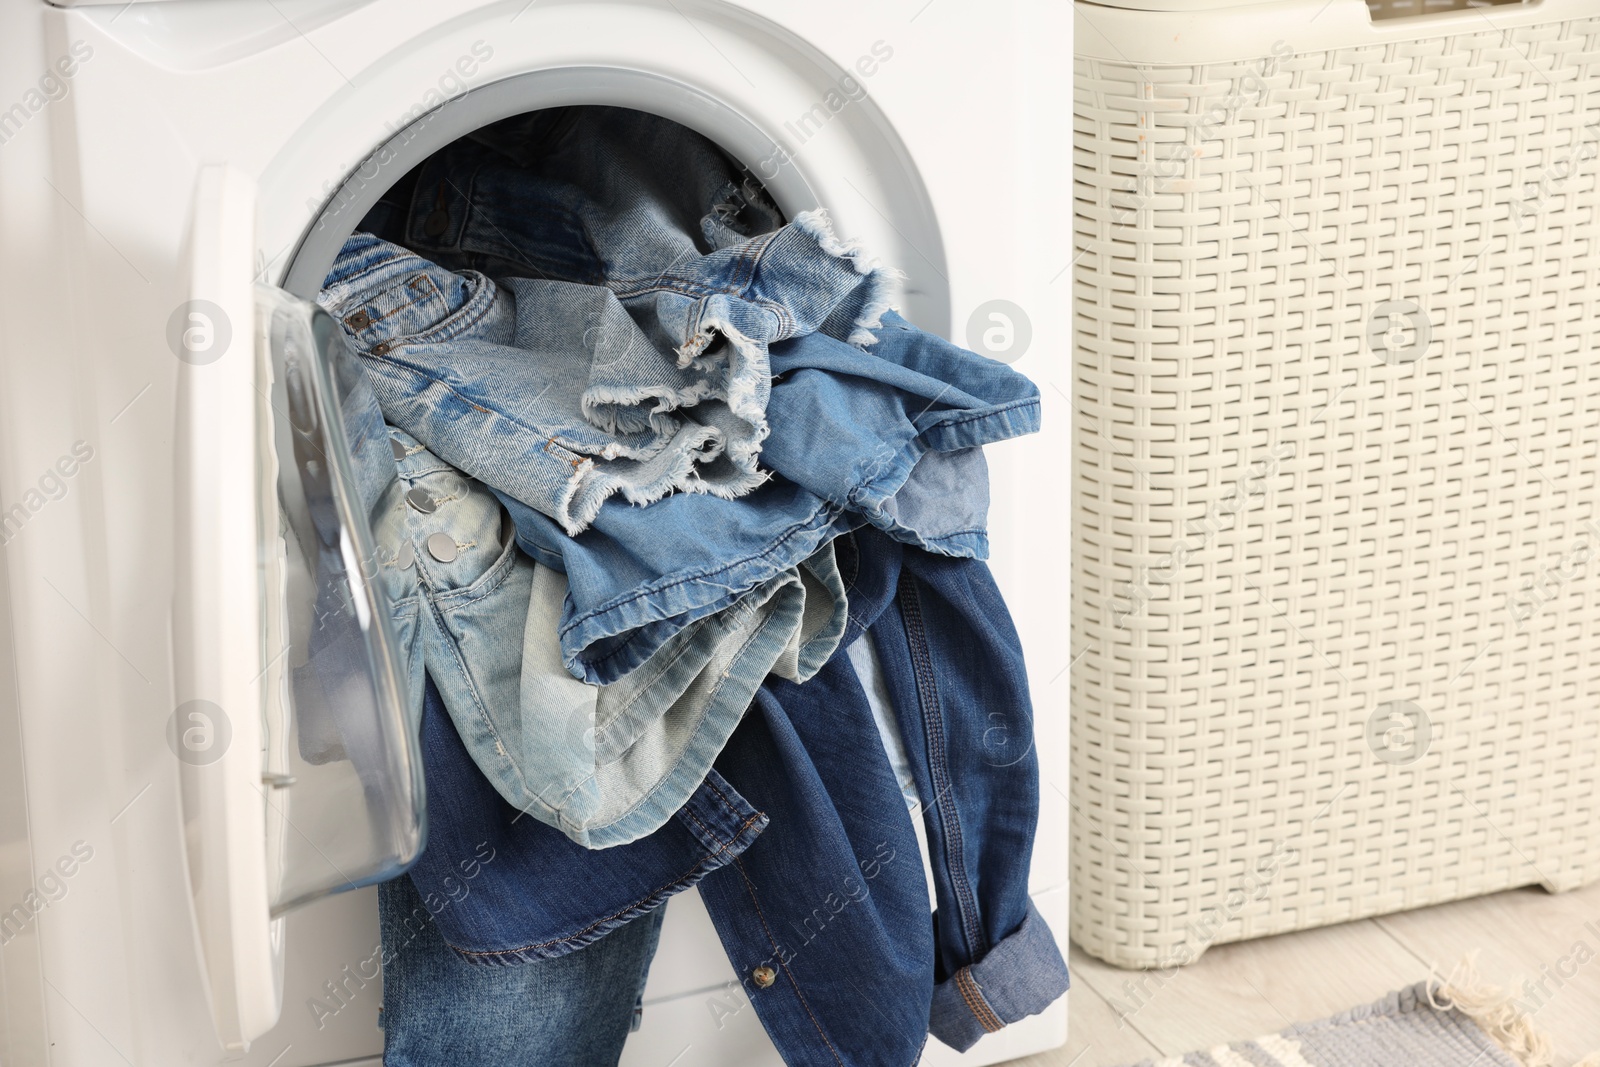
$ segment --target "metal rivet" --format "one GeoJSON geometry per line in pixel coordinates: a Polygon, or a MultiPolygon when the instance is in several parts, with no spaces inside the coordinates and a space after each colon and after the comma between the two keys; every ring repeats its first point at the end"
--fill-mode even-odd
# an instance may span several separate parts
{"type": "Polygon", "coordinates": [[[407,457],[408,453],[405,445],[395,439],[391,439],[391,449],[393,457],[398,461],[403,460],[407,457]]]}
{"type": "Polygon", "coordinates": [[[453,537],[445,533],[435,533],[427,539],[426,546],[430,554],[438,561],[444,563],[449,563],[455,560],[457,556],[457,545],[453,537]]]}
{"type": "Polygon", "coordinates": [[[358,330],[364,329],[370,325],[373,321],[371,316],[364,308],[346,317],[344,321],[351,329],[358,330]]]}
{"type": "Polygon", "coordinates": [[[424,222],[424,232],[427,237],[436,238],[444,234],[449,227],[450,219],[448,211],[442,208],[435,208],[426,218],[424,222]]]}
{"type": "Polygon", "coordinates": [[[776,971],[768,966],[759,966],[752,971],[752,979],[758,988],[765,989],[771,986],[776,978],[776,971]]]}
{"type": "Polygon", "coordinates": [[[400,547],[395,556],[395,566],[399,569],[404,570],[408,569],[413,565],[415,558],[415,551],[413,545],[407,540],[400,547]]]}
{"type": "Polygon", "coordinates": [[[387,342],[382,342],[372,347],[369,351],[370,355],[375,356],[383,356],[390,350],[391,344],[387,342]]]}
{"type": "Polygon", "coordinates": [[[424,514],[432,514],[436,509],[436,503],[430,494],[421,487],[414,487],[406,495],[406,500],[414,509],[424,514]]]}

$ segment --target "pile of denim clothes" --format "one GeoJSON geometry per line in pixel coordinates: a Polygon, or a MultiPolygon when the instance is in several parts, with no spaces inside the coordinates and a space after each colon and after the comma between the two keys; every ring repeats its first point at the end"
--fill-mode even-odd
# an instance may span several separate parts
{"type": "Polygon", "coordinates": [[[930,1033],[957,1050],[1052,1003],[1068,985],[1062,955],[1026,893],[1039,789],[1021,644],[987,567],[985,445],[1038,429],[1038,389],[1011,369],[915,328],[893,311],[898,276],[835,237],[820,210],[786,220],[748,173],[685,127],[633,110],[574,106],[503,120],[439,151],[392,190],[342,248],[319,300],[341,324],[368,378],[346,401],[357,470],[397,467],[403,493],[374,508],[377,542],[423,746],[429,843],[409,874],[382,886],[385,1063],[614,1064],[636,1013],[666,900],[696,884],[740,983],[717,1001],[728,1014],[752,1007],[788,1065],[912,1065],[930,1033]],[[922,819],[932,869],[931,893],[912,818],[922,819]]]}

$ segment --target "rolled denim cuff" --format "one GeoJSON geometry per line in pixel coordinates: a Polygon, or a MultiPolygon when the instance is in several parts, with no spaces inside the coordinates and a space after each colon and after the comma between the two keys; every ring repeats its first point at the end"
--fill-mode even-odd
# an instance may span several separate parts
{"type": "Polygon", "coordinates": [[[1070,984],[1067,968],[1050,930],[1030,900],[1026,916],[1018,929],[992,948],[979,962],[964,967],[935,987],[930,1014],[930,1032],[943,1043],[962,1053],[973,1046],[981,1037],[1045,1009],[1065,992],[1070,984]]]}

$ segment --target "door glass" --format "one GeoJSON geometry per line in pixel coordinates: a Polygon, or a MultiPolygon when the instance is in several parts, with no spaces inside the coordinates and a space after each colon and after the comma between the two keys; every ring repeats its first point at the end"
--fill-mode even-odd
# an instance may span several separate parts
{"type": "Polygon", "coordinates": [[[336,324],[319,306],[263,286],[257,290],[257,311],[265,336],[260,355],[261,567],[264,612],[263,788],[267,798],[268,871],[274,915],[322,895],[383,880],[402,871],[421,850],[423,798],[419,747],[390,612],[414,573],[401,543],[377,544],[374,533],[401,503],[396,464],[376,398],[336,324]]]}

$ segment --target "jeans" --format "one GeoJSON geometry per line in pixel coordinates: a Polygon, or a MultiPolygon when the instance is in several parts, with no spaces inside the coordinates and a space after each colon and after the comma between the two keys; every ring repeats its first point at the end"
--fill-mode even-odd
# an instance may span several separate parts
{"type": "Polygon", "coordinates": [[[660,911],[618,929],[579,952],[514,968],[482,968],[465,961],[446,944],[411,880],[403,877],[380,885],[379,894],[384,977],[381,1022],[384,1029],[384,1067],[463,1067],[482,1064],[509,1067],[615,1067],[630,1029],[637,1029],[643,984],[659,938],[660,911]]]}
{"type": "Polygon", "coordinates": [[[789,1064],[910,1064],[928,1032],[961,1051],[984,1035],[1044,1009],[1064,992],[1069,978],[1060,951],[1026,893],[1037,813],[1038,777],[1029,700],[1019,641],[985,564],[920,552],[867,527],[840,542],[839,554],[851,604],[851,626],[867,629],[915,781],[928,840],[937,906],[931,928],[927,922],[927,887],[904,806],[851,656],[838,655],[805,686],[770,679],[716,768],[772,821],[760,840],[700,889],[748,997],[789,1064]],[[777,979],[765,987],[756,979],[767,972],[777,979]]]}
{"type": "Polygon", "coordinates": [[[611,685],[598,687],[574,680],[562,665],[557,622],[566,600],[567,580],[560,572],[537,565],[517,548],[506,513],[493,493],[441,461],[403,430],[390,432],[402,493],[377,512],[378,564],[392,595],[392,615],[411,689],[413,722],[420,716],[424,667],[442,693],[443,703],[479,768],[508,803],[594,849],[644,837],[666,823],[693,793],[769,670],[798,681],[809,678],[836,647],[847,609],[830,545],[735,602],[678,630],[642,665],[611,685]]]}
{"type": "Polygon", "coordinates": [[[1068,974],[1058,946],[1025,892],[1037,821],[1039,779],[1027,678],[1018,636],[987,566],[978,561],[952,559],[897,546],[878,538],[878,549],[902,555],[894,599],[872,625],[872,637],[923,807],[936,894],[934,987],[930,1021],[932,1034],[958,1051],[967,1049],[984,1034],[1044,1009],[1067,989],[1068,974]]]}

